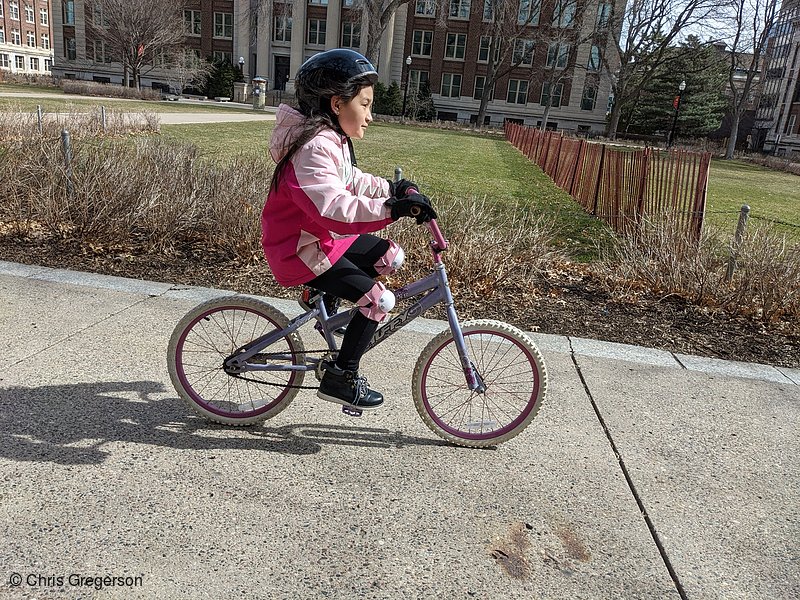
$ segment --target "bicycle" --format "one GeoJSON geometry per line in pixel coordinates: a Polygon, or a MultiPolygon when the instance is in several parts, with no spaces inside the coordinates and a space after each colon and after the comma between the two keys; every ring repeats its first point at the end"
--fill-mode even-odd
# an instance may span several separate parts
{"type": "MultiPolygon", "coordinates": [[[[271,305],[255,298],[238,295],[210,300],[192,309],[179,321],[169,341],[168,362],[170,376],[177,392],[200,415],[222,424],[247,425],[264,421],[283,411],[301,389],[317,389],[302,385],[306,372],[313,371],[320,380],[323,360],[335,360],[338,349],[335,332],[346,326],[357,308],[328,316],[321,292],[306,288],[301,298],[308,311],[291,320],[271,305]],[[306,351],[297,330],[314,319],[328,347],[324,350],[306,351]]],[[[485,319],[459,323],[442,256],[449,246],[434,219],[426,224],[433,239],[430,243],[434,272],[395,291],[398,301],[420,297],[377,329],[367,352],[438,303],[445,303],[449,328],[431,339],[418,358],[412,375],[412,396],[418,413],[429,429],[448,442],[469,447],[485,447],[505,442],[522,432],[536,416],[547,391],[547,372],[542,356],[533,341],[521,330],[503,322],[485,319]]],[[[362,411],[343,405],[343,413],[359,417],[362,411]]]]}

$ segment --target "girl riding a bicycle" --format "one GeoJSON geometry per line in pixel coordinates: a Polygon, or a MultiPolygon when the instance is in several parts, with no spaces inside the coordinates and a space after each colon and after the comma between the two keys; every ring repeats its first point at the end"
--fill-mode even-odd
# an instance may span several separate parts
{"type": "Polygon", "coordinates": [[[374,278],[394,273],[404,260],[403,250],[395,243],[370,234],[400,218],[414,216],[419,224],[437,217],[427,197],[418,193],[416,184],[406,181],[392,182],[358,170],[351,139],[361,139],[372,120],[373,89],[378,73],[366,58],[353,50],[335,49],[312,56],[300,68],[295,76],[296,109],[282,103],[277,110],[277,122],[270,142],[270,153],[277,163],[262,216],[262,243],[267,261],[277,281],[284,286],[306,285],[325,293],[324,301],[329,313],[335,313],[339,297],[351,301],[359,308],[346,329],[335,363],[326,362],[317,396],[323,399],[359,409],[378,408],[383,402],[383,395],[369,388],[366,379],[358,374],[360,361],[380,323],[396,304],[394,294],[374,278]]]}

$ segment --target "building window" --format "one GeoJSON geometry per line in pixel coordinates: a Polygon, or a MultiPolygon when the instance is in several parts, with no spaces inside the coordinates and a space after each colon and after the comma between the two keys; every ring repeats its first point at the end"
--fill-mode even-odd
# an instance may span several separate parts
{"type": "Polygon", "coordinates": [[[15,63],[16,69],[20,70],[24,70],[25,69],[24,62],[24,57],[22,56],[17,56],[19,55],[15,56],[15,63]]]}
{"type": "Polygon", "coordinates": [[[444,73],[442,77],[441,97],[447,97],[456,98],[460,97],[461,89],[461,80],[462,76],[460,74],[444,73]]]}
{"type": "Polygon", "coordinates": [[[44,8],[40,8],[40,24],[44,26],[50,25],[49,24],[49,16],[48,9],[44,8]]]}
{"type": "Polygon", "coordinates": [[[600,2],[598,5],[596,21],[596,29],[600,30],[608,28],[610,22],[612,5],[609,3],[600,2]]]}
{"type": "Polygon", "coordinates": [[[412,55],[430,57],[432,49],[432,39],[433,31],[414,30],[412,37],[412,49],[411,51],[412,55]]]}
{"type": "Polygon", "coordinates": [[[274,31],[273,40],[277,42],[291,42],[292,34],[292,17],[287,15],[276,15],[274,19],[274,31]]]}
{"type": "Polygon", "coordinates": [[[25,5],[26,22],[29,23],[35,23],[35,15],[34,10],[32,6],[25,5]]]}
{"type": "Polygon", "coordinates": [[[454,59],[464,59],[466,40],[466,34],[455,34],[447,33],[447,42],[445,50],[445,58],[454,59]]]}
{"type": "Polygon", "coordinates": [[[44,67],[45,71],[51,71],[52,67],[52,60],[47,58],[45,59],[44,60],[44,67]]]}
{"type": "Polygon", "coordinates": [[[232,53],[223,51],[213,51],[212,55],[212,59],[213,63],[218,64],[232,64],[232,53]]]}
{"type": "Polygon", "coordinates": [[[557,84],[552,87],[553,92],[552,97],[552,102],[550,102],[551,98],[550,89],[551,91],[551,85],[549,82],[542,85],[542,92],[540,100],[540,104],[545,107],[549,104],[553,107],[557,107],[561,106],[561,99],[563,91],[563,84],[557,84]]]}
{"type": "Polygon", "coordinates": [[[524,80],[516,80],[512,79],[509,82],[507,97],[507,102],[514,104],[527,104],[528,85],[528,81],[524,80]]]}
{"type": "Polygon", "coordinates": [[[18,2],[14,1],[9,3],[10,17],[13,20],[19,20],[20,16],[18,2]]]}
{"type": "Polygon", "coordinates": [[[553,15],[552,26],[562,28],[573,27],[577,4],[577,0],[556,0],[553,15]]]}
{"type": "Polygon", "coordinates": [[[50,43],[49,34],[42,34],[41,37],[41,48],[46,49],[46,50],[50,49],[50,43]]]}
{"type": "Polygon", "coordinates": [[[469,19],[470,11],[470,6],[471,0],[450,0],[449,11],[449,16],[452,18],[465,19],[469,19]]]}
{"type": "Polygon", "coordinates": [[[541,0],[520,0],[518,15],[518,24],[533,26],[538,25],[539,21],[541,5],[541,0]]]}
{"type": "Polygon", "coordinates": [[[0,28],[0,44],[4,44],[5,42],[5,34],[4,29],[1,25],[0,28]]]}
{"type": "Polygon", "coordinates": [[[68,60],[76,60],[76,42],[74,38],[65,38],[65,55],[68,60]]]}
{"type": "Polygon", "coordinates": [[[415,15],[420,16],[432,17],[435,16],[436,0],[416,0],[415,11],[415,15]]]}
{"type": "Polygon", "coordinates": [[[200,36],[202,31],[202,15],[201,11],[189,10],[184,10],[184,15],[185,31],[187,35],[194,36],[200,36]]]}
{"type": "Polygon", "coordinates": [[[591,84],[587,84],[584,89],[582,94],[581,105],[581,110],[587,110],[589,111],[594,110],[596,104],[597,92],[597,88],[591,84]]]}
{"type": "Polygon", "coordinates": [[[308,4],[313,5],[327,6],[328,4],[328,0],[308,0],[308,4]]]}
{"type": "Polygon", "coordinates": [[[308,38],[307,43],[311,45],[324,45],[326,42],[326,20],[320,19],[309,19],[308,26],[308,38]]]}
{"type": "MultiPolygon", "coordinates": [[[[10,58],[8,54],[0,53],[0,68],[10,68],[10,58]]],[[[1,1],[0,4],[2,4],[1,1]]]]}
{"type": "Polygon", "coordinates": [[[35,48],[36,46],[36,36],[34,32],[27,32],[26,36],[27,38],[27,43],[28,47],[32,47],[35,48]]]}
{"type": "Polygon", "coordinates": [[[344,22],[342,25],[342,47],[347,48],[356,48],[360,47],[361,41],[361,27],[360,23],[344,22]]]}
{"type": "Polygon", "coordinates": [[[214,38],[233,39],[233,13],[214,13],[214,38]]]}
{"type": "Polygon", "coordinates": [[[4,4],[1,0],[0,3],[0,18],[4,17],[4,4]]]}
{"type": "Polygon", "coordinates": [[[429,83],[429,71],[411,70],[409,75],[410,79],[409,87],[412,92],[418,93],[421,85],[429,83]]]}
{"type": "Polygon", "coordinates": [[[483,22],[490,22],[494,21],[494,0],[484,0],[483,15],[483,22]]]}
{"type": "Polygon", "coordinates": [[[20,31],[16,29],[12,29],[11,34],[11,43],[15,45],[21,45],[21,38],[20,31]]]}
{"type": "MultiPolygon", "coordinates": [[[[479,45],[478,62],[488,63],[492,39],[492,36],[481,36],[479,45]]],[[[499,59],[500,47],[500,40],[499,38],[495,40],[494,59],[494,63],[499,59]]]]}
{"type": "Polygon", "coordinates": [[[549,68],[553,68],[562,69],[566,67],[569,55],[569,45],[561,43],[551,43],[548,48],[548,53],[546,65],[549,68]]]}
{"type": "MultiPolygon", "coordinates": [[[[475,83],[473,99],[480,100],[483,94],[485,86],[486,78],[485,76],[476,76],[475,83]]],[[[490,91],[488,100],[493,102],[494,98],[494,93],[495,89],[493,85],[490,91]]]]}
{"type": "Polygon", "coordinates": [[[63,6],[63,11],[64,15],[63,22],[64,25],[75,25],[75,17],[74,0],[65,0],[63,6]]]}
{"type": "Polygon", "coordinates": [[[592,45],[590,52],[589,60],[586,68],[590,71],[598,71],[601,65],[600,54],[600,50],[598,46],[592,45]]]}
{"type": "Polygon", "coordinates": [[[93,46],[92,50],[93,60],[96,63],[101,64],[106,62],[105,57],[105,48],[104,41],[100,40],[93,42],[93,46]]]}
{"type": "Polygon", "coordinates": [[[533,62],[534,44],[533,40],[525,40],[519,39],[515,41],[514,51],[512,58],[512,64],[520,66],[532,66],[533,62]]]}

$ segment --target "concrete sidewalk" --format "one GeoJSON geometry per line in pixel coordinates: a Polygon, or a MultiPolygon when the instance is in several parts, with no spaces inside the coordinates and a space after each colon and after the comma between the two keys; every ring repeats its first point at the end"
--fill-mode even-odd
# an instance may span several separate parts
{"type": "MultiPolygon", "coordinates": [[[[411,400],[410,375],[420,350],[445,323],[421,319],[391,338],[364,361],[365,373],[387,398],[386,408],[353,420],[304,389],[287,410],[261,426],[243,429],[219,427],[194,416],[172,389],[166,369],[166,343],[175,324],[196,303],[226,292],[0,262],[0,320],[3,354],[0,358],[0,596],[14,598],[540,598],[790,599],[800,596],[799,451],[800,371],[714,360],[582,339],[534,335],[548,364],[551,391],[539,415],[523,435],[492,450],[477,451],[446,446],[420,422],[411,400]],[[99,592],[96,577],[110,576],[99,592]]],[[[294,302],[268,300],[290,315],[299,311],[294,302]]],[[[317,347],[314,331],[304,340],[308,349],[317,347]]]]}

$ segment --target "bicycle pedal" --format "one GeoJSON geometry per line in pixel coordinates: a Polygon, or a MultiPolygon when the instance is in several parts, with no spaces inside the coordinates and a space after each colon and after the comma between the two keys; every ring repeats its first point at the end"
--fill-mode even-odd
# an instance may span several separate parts
{"type": "Polygon", "coordinates": [[[353,417],[361,417],[364,412],[360,409],[356,408],[347,406],[342,406],[342,412],[347,415],[353,417]]]}

